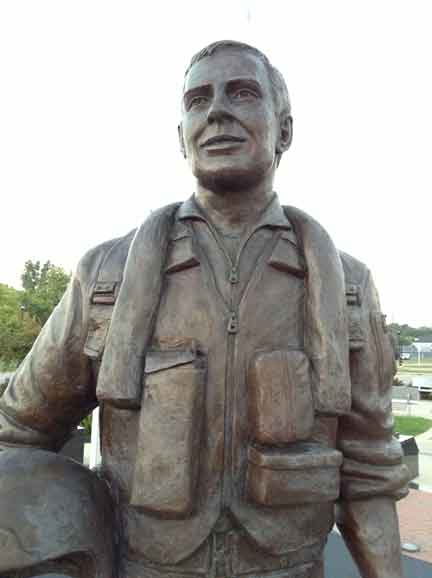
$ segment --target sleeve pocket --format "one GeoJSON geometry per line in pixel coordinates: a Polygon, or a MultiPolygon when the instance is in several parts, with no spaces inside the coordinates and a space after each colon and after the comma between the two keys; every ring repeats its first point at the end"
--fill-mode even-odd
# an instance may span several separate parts
{"type": "Polygon", "coordinates": [[[394,350],[389,335],[385,321],[385,316],[380,312],[371,312],[370,317],[371,324],[376,350],[376,358],[378,378],[380,387],[385,389],[391,386],[397,368],[394,350]]]}

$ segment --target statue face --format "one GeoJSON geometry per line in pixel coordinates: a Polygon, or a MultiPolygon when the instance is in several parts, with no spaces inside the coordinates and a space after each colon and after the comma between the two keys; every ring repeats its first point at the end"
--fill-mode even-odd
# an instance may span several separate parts
{"type": "Polygon", "coordinates": [[[275,168],[275,155],[280,133],[280,124],[272,96],[270,81],[264,65],[255,55],[243,51],[225,49],[196,63],[187,75],[183,98],[183,115],[180,135],[184,152],[195,176],[202,185],[215,192],[246,189],[273,175],[275,168]]]}

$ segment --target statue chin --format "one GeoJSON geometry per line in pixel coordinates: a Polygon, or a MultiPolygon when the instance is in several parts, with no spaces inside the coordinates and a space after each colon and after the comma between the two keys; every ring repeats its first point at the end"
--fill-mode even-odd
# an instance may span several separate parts
{"type": "Polygon", "coordinates": [[[248,191],[255,187],[264,177],[266,173],[260,166],[248,170],[240,169],[235,169],[212,171],[205,171],[199,170],[195,172],[195,176],[202,187],[213,192],[213,193],[222,195],[226,193],[248,191]]]}

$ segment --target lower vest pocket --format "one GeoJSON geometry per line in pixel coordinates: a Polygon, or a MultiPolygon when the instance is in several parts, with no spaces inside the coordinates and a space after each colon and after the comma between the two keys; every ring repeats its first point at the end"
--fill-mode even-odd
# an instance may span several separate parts
{"type": "Polygon", "coordinates": [[[204,409],[205,379],[206,371],[205,358],[189,351],[173,351],[169,352],[152,352],[147,356],[144,391],[138,434],[136,461],[130,504],[165,518],[181,518],[192,515],[199,470],[199,458],[204,409]]]}
{"type": "Polygon", "coordinates": [[[339,495],[340,479],[340,469],[342,462],[342,454],[337,450],[312,442],[299,442],[283,448],[260,448],[256,446],[250,446],[248,452],[248,459],[246,489],[247,495],[250,500],[260,505],[267,506],[285,506],[301,504],[329,502],[337,499],[339,495]]]}

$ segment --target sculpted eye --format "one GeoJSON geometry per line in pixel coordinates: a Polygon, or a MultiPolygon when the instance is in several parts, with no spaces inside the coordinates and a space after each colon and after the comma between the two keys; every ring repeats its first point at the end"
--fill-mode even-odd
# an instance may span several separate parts
{"type": "Polygon", "coordinates": [[[192,108],[202,106],[208,103],[208,97],[204,96],[196,96],[192,98],[191,98],[189,102],[188,103],[188,111],[192,108]]]}
{"type": "Polygon", "coordinates": [[[238,101],[253,100],[258,98],[258,94],[254,91],[248,88],[244,88],[237,90],[232,96],[233,100],[238,101]]]}

